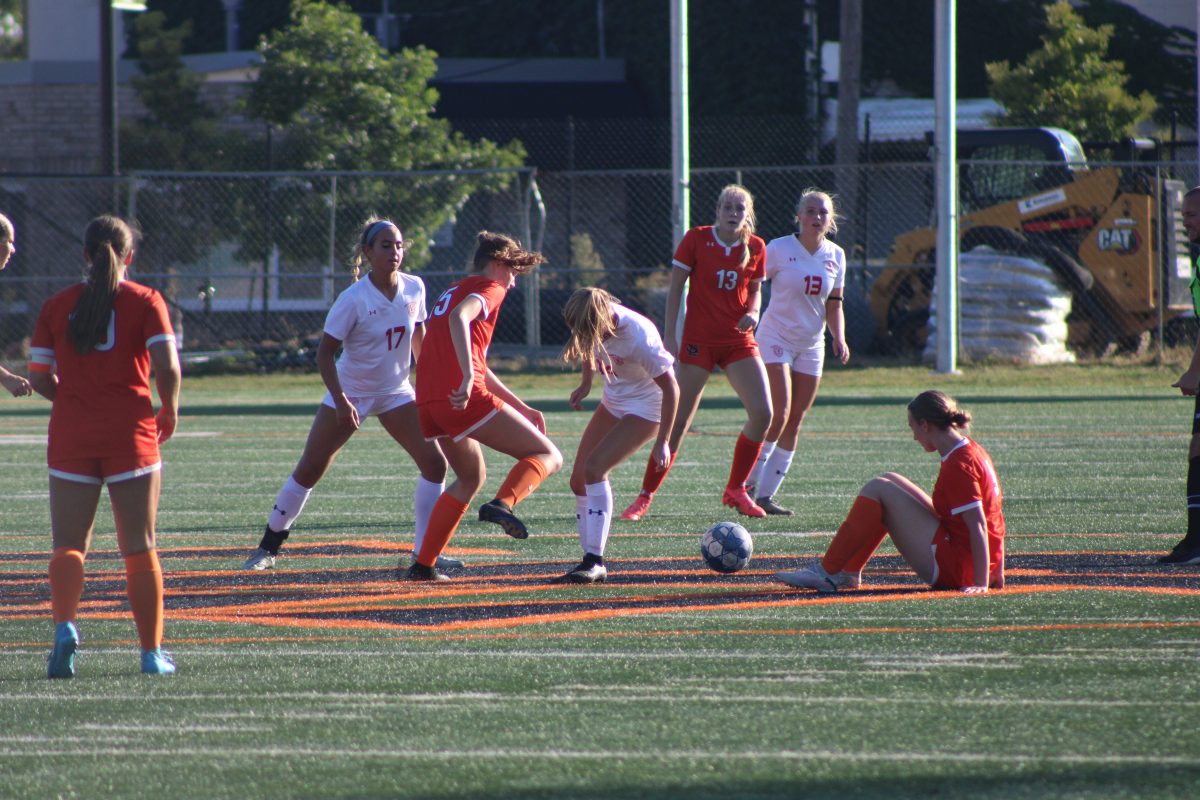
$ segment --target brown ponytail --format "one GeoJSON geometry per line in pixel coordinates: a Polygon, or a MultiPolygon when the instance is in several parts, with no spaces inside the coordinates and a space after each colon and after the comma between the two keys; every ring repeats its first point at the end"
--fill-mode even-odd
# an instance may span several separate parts
{"type": "Polygon", "coordinates": [[[133,246],[133,232],[123,220],[111,215],[102,215],[92,220],[85,231],[84,240],[85,254],[90,266],[84,287],[70,316],[68,329],[71,341],[79,353],[88,354],[106,339],[116,293],[125,270],[125,260],[133,246]]]}
{"type": "Polygon", "coordinates": [[[959,408],[956,401],[945,393],[935,390],[924,391],[908,404],[908,410],[915,421],[924,421],[941,429],[966,429],[972,420],[969,412],[959,408]]]}

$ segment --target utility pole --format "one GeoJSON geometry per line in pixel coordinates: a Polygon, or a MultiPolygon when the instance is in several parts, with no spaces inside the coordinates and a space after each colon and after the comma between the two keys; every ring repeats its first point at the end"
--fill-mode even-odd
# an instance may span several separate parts
{"type": "MultiPolygon", "coordinates": [[[[861,87],[862,49],[862,0],[841,0],[839,24],[839,73],[836,154],[836,188],[841,208],[852,214],[857,207],[859,164],[858,110],[861,87]]],[[[851,218],[846,226],[841,226],[843,233],[839,238],[849,251],[856,239],[857,222],[851,218]]]]}

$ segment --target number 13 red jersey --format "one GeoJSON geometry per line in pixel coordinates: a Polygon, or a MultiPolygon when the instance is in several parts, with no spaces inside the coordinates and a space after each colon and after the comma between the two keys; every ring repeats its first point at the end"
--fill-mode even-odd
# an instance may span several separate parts
{"type": "Polygon", "coordinates": [[[683,336],[684,341],[706,345],[740,344],[754,341],[752,331],[739,331],[736,326],[748,310],[750,282],[764,279],[765,243],[759,236],[751,235],[749,241],[750,257],[745,267],[741,266],[743,245],[739,242],[730,248],[717,238],[712,225],[693,228],[686,233],[675,252],[673,265],[689,272],[689,286],[683,336]]]}

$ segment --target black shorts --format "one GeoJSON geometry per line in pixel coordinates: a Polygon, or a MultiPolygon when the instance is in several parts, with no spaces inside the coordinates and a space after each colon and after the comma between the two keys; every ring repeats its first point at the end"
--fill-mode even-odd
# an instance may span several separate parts
{"type": "Polygon", "coordinates": [[[1192,429],[1192,434],[1196,435],[1200,434],[1200,394],[1196,394],[1195,406],[1192,429]]]}

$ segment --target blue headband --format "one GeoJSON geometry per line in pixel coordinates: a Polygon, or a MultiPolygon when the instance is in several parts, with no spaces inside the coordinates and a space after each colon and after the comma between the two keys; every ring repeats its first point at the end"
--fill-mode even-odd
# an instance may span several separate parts
{"type": "Polygon", "coordinates": [[[371,225],[368,229],[364,238],[364,245],[371,245],[381,226],[396,227],[390,220],[379,220],[371,225]]]}

